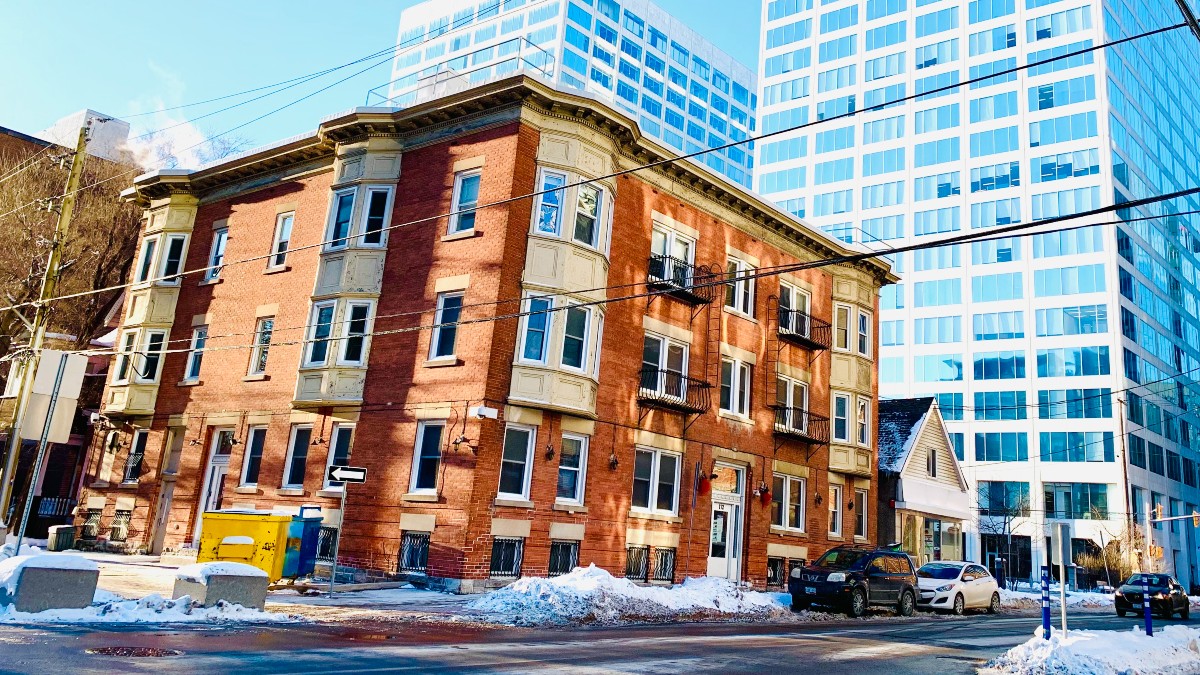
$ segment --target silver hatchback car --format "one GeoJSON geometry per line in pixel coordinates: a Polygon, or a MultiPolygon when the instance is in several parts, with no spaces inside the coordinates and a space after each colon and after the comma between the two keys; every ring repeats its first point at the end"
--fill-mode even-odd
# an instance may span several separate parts
{"type": "Polygon", "coordinates": [[[967,609],[985,609],[990,613],[997,613],[1000,607],[1000,598],[997,581],[983,566],[975,563],[959,561],[937,561],[928,563],[917,570],[918,592],[917,604],[919,609],[945,611],[960,615],[967,609]]]}

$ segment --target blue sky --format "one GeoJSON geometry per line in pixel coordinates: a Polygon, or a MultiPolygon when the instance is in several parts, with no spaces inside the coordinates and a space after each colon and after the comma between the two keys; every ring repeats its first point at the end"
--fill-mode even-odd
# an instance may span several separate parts
{"type": "MultiPolygon", "coordinates": [[[[62,116],[86,107],[129,120],[137,133],[177,123],[176,149],[236,126],[319,89],[364,67],[356,65],[238,108],[201,119],[195,118],[254,95],[178,110],[156,111],[278,82],[355,60],[396,43],[399,13],[419,0],[344,0],[336,3],[307,0],[227,0],[85,3],[54,1],[6,0],[0,4],[0,88],[0,125],[29,133],[43,129],[62,116]]],[[[656,0],[658,4],[753,69],[756,63],[759,4],[758,0],[656,0]]],[[[233,133],[257,145],[311,130],[323,115],[365,103],[367,90],[389,80],[389,65],[382,65],[233,133]]]]}

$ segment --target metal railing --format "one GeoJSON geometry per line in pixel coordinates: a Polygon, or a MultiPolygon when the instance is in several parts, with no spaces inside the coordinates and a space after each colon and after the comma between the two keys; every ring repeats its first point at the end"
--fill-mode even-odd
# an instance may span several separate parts
{"type": "Polygon", "coordinates": [[[48,518],[65,517],[69,515],[76,502],[72,499],[68,497],[35,497],[37,504],[35,511],[38,517],[48,518]]]}
{"type": "Polygon", "coordinates": [[[430,533],[424,532],[405,532],[402,537],[399,565],[399,571],[406,573],[416,573],[423,574],[427,572],[430,541],[430,533]]]}
{"type": "Polygon", "coordinates": [[[829,418],[799,407],[777,406],[775,410],[775,416],[774,429],[775,433],[793,437],[816,443],[828,443],[830,439],[829,430],[829,418]]]}
{"type": "Polygon", "coordinates": [[[318,531],[316,561],[322,563],[329,564],[333,563],[335,544],[339,535],[339,529],[335,527],[321,526],[318,531]]]}
{"type": "Polygon", "coordinates": [[[676,549],[656,547],[654,550],[654,564],[651,574],[651,580],[656,581],[673,582],[674,580],[676,557],[676,549]]]}
{"type": "Polygon", "coordinates": [[[640,372],[638,399],[643,404],[690,413],[702,413],[708,411],[711,405],[710,385],[706,382],[675,372],[645,365],[640,372]]]}
{"type": "Polygon", "coordinates": [[[685,260],[660,254],[652,254],[649,259],[647,283],[651,288],[666,289],[667,294],[694,305],[711,303],[714,298],[716,285],[710,283],[717,278],[709,268],[694,265],[685,260]]]}
{"type": "Polygon", "coordinates": [[[780,306],[778,316],[778,334],[781,339],[813,349],[829,349],[832,344],[832,327],[830,323],[812,316],[802,311],[780,306]]]}
{"type": "Polygon", "coordinates": [[[137,482],[140,476],[145,453],[133,453],[128,456],[124,466],[122,483],[133,483],[137,482]]]}
{"type": "Polygon", "coordinates": [[[129,527],[132,516],[132,511],[117,511],[111,523],[110,537],[110,541],[117,542],[123,542],[127,540],[129,532],[129,527]]]}
{"type": "Polygon", "coordinates": [[[524,538],[516,538],[494,537],[490,565],[490,578],[518,578],[520,575],[523,557],[524,538]]]}
{"type": "Polygon", "coordinates": [[[85,521],[81,527],[80,535],[80,539],[85,540],[94,540],[98,537],[101,525],[102,509],[88,509],[85,521]]]}
{"type": "Polygon", "coordinates": [[[556,541],[551,543],[548,571],[548,576],[557,576],[571,572],[577,564],[579,543],[572,541],[556,541]]]}
{"type": "Polygon", "coordinates": [[[631,546],[627,548],[627,559],[625,577],[630,580],[646,582],[649,578],[649,556],[650,550],[648,546],[631,546]]]}

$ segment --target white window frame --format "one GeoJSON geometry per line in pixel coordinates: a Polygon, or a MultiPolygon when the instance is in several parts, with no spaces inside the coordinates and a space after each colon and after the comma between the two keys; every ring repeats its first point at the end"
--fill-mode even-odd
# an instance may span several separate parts
{"type": "Polygon", "coordinates": [[[281,269],[287,267],[287,258],[295,225],[295,210],[277,214],[268,263],[267,270],[281,269]],[[283,236],[286,223],[287,237],[283,236]]]}
{"type": "Polygon", "coordinates": [[[363,366],[368,360],[374,316],[375,300],[352,300],[347,302],[343,308],[343,316],[335,345],[337,354],[336,365],[343,366],[363,366]],[[360,352],[358,359],[350,359],[347,355],[351,342],[351,337],[361,337],[362,341],[360,352]],[[363,319],[352,319],[352,312],[354,308],[365,308],[366,314],[363,319]],[[363,328],[361,333],[351,334],[351,326],[354,321],[362,321],[363,328]]]}
{"type": "MultiPolygon", "coordinates": [[[[445,303],[448,298],[457,298],[465,301],[465,290],[437,293],[436,308],[434,324],[431,335],[428,360],[453,360],[457,358],[457,336],[459,325],[443,326],[445,307],[445,303]],[[436,354],[437,348],[444,330],[454,330],[454,338],[450,354],[436,354]]],[[[458,307],[460,321],[462,314],[462,302],[458,307]]]]}
{"type": "Polygon", "coordinates": [[[857,353],[867,358],[871,358],[873,353],[872,337],[873,331],[873,315],[867,311],[859,309],[857,313],[857,317],[855,331],[856,344],[855,345],[857,353]]]}
{"type": "Polygon", "coordinates": [[[935,448],[931,447],[927,450],[926,457],[926,469],[928,477],[933,478],[937,478],[937,452],[935,448]]]}
{"type": "MultiPolygon", "coordinates": [[[[562,446],[565,447],[567,439],[580,442],[579,467],[574,469],[568,468],[567,471],[576,471],[578,475],[576,486],[576,494],[574,498],[566,498],[557,495],[557,482],[555,502],[559,504],[576,505],[583,505],[585,498],[588,454],[590,439],[588,435],[564,432],[562,446]]],[[[562,453],[560,448],[558,475],[564,470],[561,462],[562,453]]]]}
{"type": "Polygon", "coordinates": [[[344,481],[339,485],[332,485],[329,479],[329,468],[334,465],[335,455],[335,446],[339,433],[348,430],[350,436],[346,459],[347,463],[352,454],[356,427],[356,423],[347,423],[337,422],[332,425],[329,442],[327,446],[327,456],[324,474],[322,478],[322,485],[324,490],[341,491],[346,487],[344,481]]]}
{"type": "Polygon", "coordinates": [[[842,537],[844,530],[844,517],[845,505],[841,502],[844,498],[844,486],[839,484],[830,484],[828,492],[829,506],[829,526],[828,530],[830,536],[842,537]]]}
{"type": "Polygon", "coordinates": [[[599,250],[601,245],[606,212],[605,190],[599,185],[589,183],[575,187],[574,207],[571,212],[574,216],[570,238],[571,242],[590,248],[599,250]],[[582,196],[585,190],[596,190],[596,210],[593,226],[593,241],[583,241],[578,236],[578,218],[584,214],[582,196]]]}
{"type": "Polygon", "coordinates": [[[552,176],[561,179],[564,186],[570,182],[568,174],[564,172],[543,168],[538,172],[538,191],[544,193],[538,195],[533,211],[531,227],[533,233],[545,236],[561,237],[563,231],[564,213],[569,196],[568,191],[565,187],[557,188],[548,188],[547,183],[547,177],[552,176]],[[546,204],[546,198],[556,192],[559,198],[557,210],[553,223],[553,230],[541,230],[540,216],[542,209],[546,204]]]}
{"type": "Polygon", "coordinates": [[[856,425],[854,435],[855,440],[857,444],[863,447],[870,447],[871,443],[871,434],[870,430],[871,424],[871,402],[869,398],[862,396],[858,396],[855,411],[856,425]]]}
{"type": "Polygon", "coordinates": [[[564,370],[573,372],[588,373],[588,358],[591,345],[591,331],[593,313],[589,307],[570,306],[561,310],[562,321],[558,322],[562,325],[562,335],[559,341],[559,366],[564,370]],[[581,349],[581,362],[579,366],[570,365],[565,362],[567,338],[567,332],[571,312],[576,310],[582,311],[584,315],[584,328],[581,349]]]}
{"type": "Polygon", "coordinates": [[[868,490],[855,487],[854,493],[855,515],[855,539],[864,540],[867,538],[867,530],[869,526],[868,511],[867,505],[868,499],[868,490]]]}
{"type": "Polygon", "coordinates": [[[852,325],[854,321],[854,308],[850,305],[842,303],[835,303],[833,309],[833,347],[834,351],[848,352],[852,351],[852,333],[856,332],[856,327],[852,325]],[[845,322],[842,324],[843,318],[845,322]]]}
{"type": "Polygon", "coordinates": [[[325,231],[325,237],[324,250],[329,251],[341,250],[347,248],[354,235],[354,212],[357,207],[357,188],[352,187],[345,189],[337,190],[332,193],[325,231]],[[351,196],[350,213],[344,238],[335,236],[335,230],[338,207],[342,197],[347,195],[351,196]]]}
{"type": "Polygon", "coordinates": [[[273,337],[275,316],[270,316],[257,317],[255,327],[248,371],[248,375],[252,376],[265,374],[271,343],[273,337]],[[270,321],[272,326],[266,342],[262,342],[264,331],[264,325],[265,321],[270,321]],[[261,360],[263,368],[257,368],[261,360]]]}
{"type": "Polygon", "coordinates": [[[783,490],[780,499],[783,524],[770,523],[771,527],[777,528],[799,533],[805,533],[805,521],[807,517],[807,478],[779,473],[775,473],[774,477],[783,479],[783,490]],[[799,524],[791,523],[792,506],[790,486],[793,482],[800,484],[799,497],[799,504],[802,510],[799,524]]]}
{"type": "Polygon", "coordinates": [[[253,487],[257,486],[259,477],[261,478],[263,464],[262,461],[266,453],[266,442],[267,425],[252,425],[247,428],[246,437],[246,441],[244,447],[241,471],[239,478],[239,486],[246,487],[253,487]],[[247,475],[251,456],[251,449],[255,432],[261,430],[264,436],[263,441],[263,453],[259,459],[259,465],[258,474],[255,478],[255,482],[247,482],[245,479],[247,475]]]}
{"type": "Polygon", "coordinates": [[[183,382],[198,382],[200,378],[200,373],[199,371],[202,366],[203,355],[208,336],[208,325],[193,327],[191,340],[183,378],[183,382]]]}
{"type": "Polygon", "coordinates": [[[796,335],[807,337],[811,336],[811,322],[812,310],[810,293],[796,286],[782,281],[780,287],[780,306],[792,311],[787,316],[786,325],[782,315],[780,317],[780,327],[786,331],[796,335]],[[794,312],[800,312],[810,319],[799,319],[794,312]]]}
{"type": "Polygon", "coordinates": [[[135,283],[147,283],[152,281],[157,270],[156,262],[159,250],[159,246],[161,235],[156,234],[144,238],[142,244],[137,261],[135,283]]]}
{"type": "MultiPolygon", "coordinates": [[[[809,420],[810,405],[809,400],[810,392],[808,383],[782,374],[777,373],[776,404],[781,406],[791,411],[799,410],[799,421],[792,417],[788,420],[790,424],[784,426],[790,429],[806,432],[809,420]],[[786,386],[785,400],[780,401],[778,395],[780,383],[786,386]],[[797,388],[801,393],[802,400],[798,402],[795,395],[797,388]]],[[[797,414],[790,411],[789,415],[797,414]]]]}
{"type": "Polygon", "coordinates": [[[454,174],[451,209],[452,214],[449,218],[448,227],[448,234],[453,235],[473,231],[477,223],[479,198],[482,191],[482,168],[476,168],[458,172],[454,174]],[[479,177],[479,188],[477,192],[474,210],[471,211],[471,227],[460,227],[463,214],[456,213],[464,208],[461,203],[461,196],[463,182],[470,177],[479,177]]]}
{"type": "Polygon", "coordinates": [[[592,364],[592,378],[599,379],[604,329],[604,314],[596,311],[596,333],[594,353],[592,364]]]}
{"type": "Polygon", "coordinates": [[[134,361],[137,350],[138,330],[124,330],[120,335],[117,345],[118,350],[113,370],[114,370],[113,384],[128,384],[132,379],[131,375],[135,374],[134,361]]]}
{"type": "Polygon", "coordinates": [[[526,444],[526,455],[524,461],[522,494],[500,492],[498,484],[497,495],[497,499],[506,499],[518,501],[529,501],[529,496],[533,465],[533,449],[536,443],[537,433],[537,426],[514,424],[505,425],[505,432],[502,437],[501,452],[501,470],[497,476],[498,483],[502,475],[504,462],[503,447],[509,429],[516,429],[528,432],[528,440],[526,444]]]}
{"type": "Polygon", "coordinates": [[[331,353],[336,359],[339,348],[336,343],[337,321],[336,323],[337,303],[333,300],[314,303],[310,309],[309,322],[306,332],[303,357],[303,367],[317,367],[327,365],[330,361],[331,353]],[[327,307],[331,309],[329,328],[329,336],[325,338],[316,338],[320,310],[327,307]],[[313,360],[313,349],[319,339],[327,343],[325,358],[319,361],[313,360]]]}
{"type": "MultiPolygon", "coordinates": [[[[733,291],[733,305],[729,305],[728,291],[724,303],[724,308],[728,311],[749,318],[754,319],[756,279],[739,279],[727,282],[727,288],[732,287],[733,291]]],[[[729,257],[727,261],[726,270],[730,277],[755,273],[755,268],[747,262],[735,257],[729,257]]]]}
{"type": "Polygon", "coordinates": [[[439,419],[435,420],[423,420],[418,422],[414,442],[412,467],[410,472],[409,493],[414,494],[424,494],[437,495],[438,475],[441,471],[444,458],[442,451],[445,445],[445,440],[444,436],[447,425],[446,420],[439,419]],[[437,458],[437,466],[434,477],[434,486],[430,488],[422,488],[417,486],[420,464],[423,452],[421,447],[426,429],[434,426],[440,428],[437,446],[438,453],[437,458]]]}
{"type": "Polygon", "coordinates": [[[188,249],[188,235],[173,233],[163,235],[160,241],[161,247],[159,254],[159,259],[155,266],[158,281],[156,283],[163,286],[178,286],[182,279],[181,273],[185,268],[188,249]],[[171,245],[175,241],[181,241],[179,258],[177,267],[172,273],[167,270],[171,245]]]}
{"type": "Polygon", "coordinates": [[[545,365],[549,362],[549,353],[551,345],[551,337],[555,323],[554,300],[550,298],[531,294],[527,295],[523,303],[523,314],[520,323],[520,334],[518,342],[518,348],[517,361],[522,364],[545,365]],[[533,302],[545,302],[547,306],[544,314],[546,323],[542,338],[541,359],[526,358],[526,349],[530,337],[529,322],[533,315],[533,302]]]}
{"type": "Polygon", "coordinates": [[[308,453],[305,457],[305,469],[304,473],[307,474],[308,467],[308,463],[311,453],[311,447],[313,426],[310,424],[293,424],[290,430],[288,444],[282,473],[281,484],[281,489],[302,489],[305,476],[301,475],[301,483],[289,483],[291,468],[295,446],[296,437],[300,429],[308,429],[310,433],[309,446],[308,453]]]}
{"type": "Polygon", "coordinates": [[[228,225],[218,228],[214,228],[203,282],[212,282],[218,279],[224,266],[225,254],[228,245],[229,233],[228,225]]]}
{"type": "Polygon", "coordinates": [[[723,389],[725,385],[725,366],[729,364],[730,380],[730,404],[733,408],[726,408],[720,400],[720,390],[718,394],[719,410],[723,413],[741,418],[749,418],[750,414],[752,379],[752,365],[737,359],[729,357],[722,357],[721,362],[720,382],[719,386],[723,389]]]}
{"type": "Polygon", "coordinates": [[[694,238],[675,229],[658,224],[652,226],[651,251],[652,255],[660,255],[683,260],[689,265],[694,265],[694,261],[697,243],[694,238]],[[654,234],[662,234],[666,251],[653,251],[654,234]],[[677,254],[677,248],[681,242],[686,242],[688,248],[686,258],[680,258],[677,254]]]}
{"type": "Polygon", "coordinates": [[[357,228],[357,246],[363,248],[381,248],[386,247],[388,238],[389,226],[393,205],[393,187],[384,185],[367,185],[364,190],[364,198],[357,228]],[[375,242],[368,242],[367,238],[370,234],[367,229],[373,195],[381,193],[385,194],[384,210],[380,227],[378,231],[379,241],[375,242]]]}
{"type": "MultiPolygon", "coordinates": [[[[683,394],[680,400],[686,400],[687,390],[689,383],[686,378],[689,372],[690,344],[659,334],[647,331],[644,336],[644,340],[648,338],[656,340],[660,343],[659,360],[656,370],[667,371],[668,354],[671,346],[681,347],[683,358],[680,375],[682,379],[680,388],[683,394]]],[[[663,396],[675,397],[667,391],[665,386],[666,378],[659,378],[656,382],[656,389],[641,388],[663,396]]],[[[643,367],[647,364],[643,361],[643,367]]]]}
{"type": "Polygon", "coordinates": [[[635,446],[635,458],[638,451],[652,453],[653,459],[651,464],[650,487],[648,498],[649,503],[647,507],[634,506],[631,499],[630,511],[635,513],[652,514],[674,516],[678,514],[681,489],[680,480],[682,470],[683,456],[677,453],[657,448],[642,446],[635,446]],[[657,509],[657,502],[658,487],[661,477],[661,458],[668,455],[676,459],[675,466],[674,487],[671,510],[657,509]]]}
{"type": "Polygon", "coordinates": [[[835,392],[831,392],[830,423],[830,431],[832,440],[844,443],[851,443],[854,435],[853,420],[852,398],[848,393],[835,392]],[[845,426],[846,430],[846,435],[842,437],[837,436],[837,401],[843,398],[846,402],[846,422],[845,426]]]}
{"type": "Polygon", "coordinates": [[[142,354],[143,367],[147,363],[150,352],[150,344],[154,336],[160,336],[163,340],[157,351],[158,357],[152,377],[145,377],[137,367],[136,360],[131,362],[134,383],[149,384],[158,382],[163,369],[168,336],[165,330],[152,329],[142,332],[137,354],[142,354]]]}

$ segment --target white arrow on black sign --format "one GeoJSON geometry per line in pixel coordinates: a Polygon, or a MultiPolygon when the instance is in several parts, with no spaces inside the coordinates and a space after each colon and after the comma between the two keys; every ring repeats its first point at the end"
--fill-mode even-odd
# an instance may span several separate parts
{"type": "Polygon", "coordinates": [[[364,467],[358,467],[333,465],[328,468],[327,477],[329,481],[333,481],[349,483],[364,483],[367,475],[367,469],[364,467]]]}

